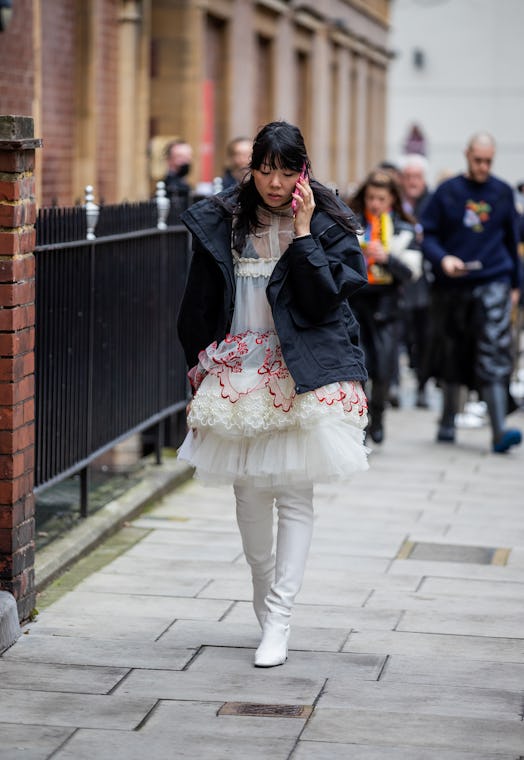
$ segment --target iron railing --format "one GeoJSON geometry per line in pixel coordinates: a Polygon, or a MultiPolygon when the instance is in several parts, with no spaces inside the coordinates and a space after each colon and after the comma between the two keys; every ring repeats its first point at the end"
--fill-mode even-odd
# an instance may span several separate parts
{"type": "Polygon", "coordinates": [[[81,473],[81,514],[87,515],[88,466],[96,458],[133,433],[154,427],[156,451],[159,459],[165,420],[171,419],[185,408],[187,393],[186,370],[182,351],[176,335],[176,317],[183,291],[189,260],[189,235],[183,226],[167,226],[157,221],[157,205],[153,202],[100,207],[95,239],[86,239],[88,225],[85,208],[41,210],[37,221],[35,389],[36,411],[35,493],[76,473],[81,473]]]}

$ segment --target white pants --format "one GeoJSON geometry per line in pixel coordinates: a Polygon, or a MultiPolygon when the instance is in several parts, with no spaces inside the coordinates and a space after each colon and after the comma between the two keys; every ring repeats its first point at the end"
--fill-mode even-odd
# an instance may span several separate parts
{"type": "Polygon", "coordinates": [[[238,482],[234,486],[237,519],[246,559],[251,569],[253,584],[253,604],[258,620],[262,626],[267,612],[276,613],[289,619],[295,598],[301,587],[310,546],[313,526],[313,485],[298,487],[259,488],[238,482]],[[273,550],[273,508],[275,504],[278,514],[276,554],[273,550]]]}

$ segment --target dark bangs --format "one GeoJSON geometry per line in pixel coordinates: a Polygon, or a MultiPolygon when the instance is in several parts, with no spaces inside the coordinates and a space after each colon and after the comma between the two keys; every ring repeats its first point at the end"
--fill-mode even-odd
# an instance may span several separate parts
{"type": "Polygon", "coordinates": [[[272,122],[264,127],[258,134],[254,142],[251,163],[251,168],[256,170],[265,164],[272,169],[287,169],[291,171],[300,172],[305,162],[309,170],[309,162],[302,134],[298,128],[286,122],[272,122]]]}

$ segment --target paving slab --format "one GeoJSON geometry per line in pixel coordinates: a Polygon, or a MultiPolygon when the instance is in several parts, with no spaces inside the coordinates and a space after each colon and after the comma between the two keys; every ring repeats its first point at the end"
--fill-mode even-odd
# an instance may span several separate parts
{"type": "Polygon", "coordinates": [[[507,566],[511,569],[515,569],[521,572],[521,574],[524,569],[524,547],[513,547],[509,556],[507,566]]]}
{"type": "MultiPolygon", "coordinates": [[[[355,585],[340,581],[330,583],[328,576],[325,580],[305,580],[301,590],[300,595],[297,599],[302,604],[327,604],[359,607],[364,604],[372,591],[372,587],[363,588],[355,585]]],[[[242,580],[230,580],[224,579],[212,581],[197,594],[198,598],[239,600],[250,602],[252,597],[252,591],[251,580],[247,577],[242,580]]]]}
{"type": "Polygon", "coordinates": [[[473,751],[481,747],[485,753],[515,753],[518,757],[524,746],[524,723],[516,722],[433,715],[419,715],[347,709],[327,708],[317,708],[305,728],[301,738],[307,740],[353,744],[375,744],[383,747],[386,758],[389,747],[423,747],[428,748],[473,751]]]}
{"type": "Polygon", "coordinates": [[[194,732],[198,727],[203,734],[213,734],[217,737],[233,737],[248,736],[257,740],[265,738],[284,738],[297,737],[304,727],[305,718],[262,717],[245,715],[240,716],[223,714],[218,714],[224,703],[219,701],[201,701],[203,702],[166,700],[160,701],[140,730],[144,734],[153,735],[163,732],[173,735],[182,732],[194,732]]]}
{"type": "Polygon", "coordinates": [[[195,597],[206,588],[212,580],[212,576],[204,577],[185,577],[177,576],[171,573],[139,573],[124,575],[120,573],[112,573],[107,571],[93,575],[78,585],[77,590],[82,591],[127,595],[146,595],[150,597],[195,597]]]}
{"type": "Polygon", "coordinates": [[[465,614],[460,616],[450,613],[429,611],[424,612],[407,611],[397,626],[397,630],[406,631],[417,631],[421,633],[445,633],[449,634],[511,638],[521,638],[523,633],[523,615],[521,610],[499,617],[493,617],[487,609],[485,614],[465,614]]]}
{"type": "Polygon", "coordinates": [[[140,724],[156,703],[156,699],[148,697],[130,696],[114,694],[102,696],[98,695],[62,693],[55,692],[0,688],[0,712],[1,720],[0,727],[5,723],[15,723],[35,725],[84,727],[114,729],[132,731],[140,724]]]}
{"type": "MultiPolygon", "coordinates": [[[[240,543],[231,541],[214,545],[210,543],[206,545],[196,541],[192,543],[185,541],[172,541],[158,540],[145,544],[141,542],[126,553],[126,557],[137,562],[147,561],[154,557],[161,561],[182,561],[186,560],[196,562],[232,562],[237,560],[243,555],[240,543]]],[[[178,534],[170,534],[176,538],[178,534]]]]}
{"type": "Polygon", "coordinates": [[[231,738],[207,733],[201,727],[192,731],[182,729],[178,735],[166,734],[158,734],[154,737],[136,732],[79,730],[66,745],[53,755],[53,760],[134,760],[173,758],[177,760],[194,760],[199,757],[208,760],[266,760],[287,760],[296,742],[295,738],[257,738],[240,736],[231,738]]]}
{"type": "Polygon", "coordinates": [[[152,643],[161,637],[164,632],[173,624],[174,620],[169,618],[157,618],[137,616],[128,616],[124,619],[120,619],[103,615],[83,614],[77,613],[74,618],[65,619],[61,616],[45,617],[43,611],[35,622],[28,625],[26,629],[30,634],[37,624],[39,634],[60,637],[76,637],[80,639],[108,639],[139,643],[144,641],[152,643]]]}
{"type": "Polygon", "coordinates": [[[488,525],[478,525],[474,527],[464,524],[452,524],[446,534],[446,538],[451,542],[456,543],[460,543],[466,540],[478,543],[482,545],[511,547],[520,545],[524,545],[524,529],[509,526],[496,524],[488,525]]]}
{"type": "MultiPolygon", "coordinates": [[[[515,582],[522,582],[524,565],[524,559],[522,566],[515,560],[516,551],[512,549],[506,566],[484,565],[469,563],[434,561],[425,561],[409,559],[400,559],[392,561],[389,566],[388,571],[391,575],[398,574],[406,575],[411,573],[421,578],[425,576],[443,577],[463,579],[482,579],[515,582]]],[[[409,537],[411,541],[424,540],[424,537],[418,535],[409,537]]]]}
{"type": "Polygon", "coordinates": [[[0,757],[4,760],[47,760],[74,732],[75,728],[65,728],[42,725],[12,724],[1,722],[0,727],[1,738],[0,757]]]}
{"type": "MultiPolygon", "coordinates": [[[[214,547],[236,547],[239,552],[242,551],[240,538],[236,532],[221,532],[205,530],[181,530],[178,524],[171,530],[160,529],[151,531],[134,549],[138,550],[140,546],[146,546],[150,544],[166,544],[176,546],[184,546],[184,545],[200,547],[203,558],[207,555],[208,548],[211,553],[214,547]]],[[[171,556],[176,557],[174,549],[171,556]]]]}
{"type": "MultiPolygon", "coordinates": [[[[334,550],[330,553],[322,552],[318,552],[313,544],[308,561],[307,572],[315,572],[329,570],[345,571],[348,575],[348,585],[350,584],[352,572],[371,573],[385,573],[389,569],[391,561],[389,557],[367,557],[359,553],[361,547],[357,547],[354,554],[343,551],[338,552],[334,550]]],[[[239,561],[245,562],[243,558],[239,561]]]]}
{"type": "Polygon", "coordinates": [[[234,578],[250,578],[249,570],[242,554],[241,561],[236,561],[238,556],[236,553],[228,560],[216,559],[182,559],[152,555],[150,548],[147,553],[141,553],[138,564],[137,559],[138,555],[122,555],[100,570],[96,575],[113,575],[124,576],[128,575],[136,577],[137,573],[144,577],[155,579],[159,577],[169,576],[170,578],[185,579],[234,578]]]}
{"type": "Polygon", "coordinates": [[[496,599],[512,600],[516,605],[524,603],[524,576],[522,582],[508,581],[500,581],[485,579],[453,579],[425,577],[419,587],[419,591],[426,593],[445,594],[456,596],[460,595],[468,597],[482,596],[490,602],[496,599]]]}
{"type": "Polygon", "coordinates": [[[140,668],[181,670],[193,656],[195,650],[181,645],[178,649],[168,642],[143,639],[138,641],[112,640],[102,638],[94,639],[74,636],[50,635],[39,632],[39,626],[33,626],[30,635],[22,636],[17,646],[10,649],[0,661],[21,663],[28,662],[55,663],[64,665],[105,666],[128,669],[140,668]]]}
{"type": "Polygon", "coordinates": [[[62,759],[89,760],[93,758],[131,760],[147,757],[156,758],[214,758],[222,760],[226,758],[265,760],[269,757],[283,760],[288,757],[304,724],[304,720],[294,719],[221,716],[216,715],[223,703],[205,700],[201,702],[183,701],[159,702],[138,731],[128,733],[113,731],[79,730],[55,756],[62,759]]]}
{"type": "MultiPolygon", "coordinates": [[[[306,667],[309,677],[322,680],[336,678],[350,682],[354,680],[377,681],[384,667],[386,659],[384,656],[357,654],[349,654],[307,651],[292,651],[283,670],[285,677],[300,678],[306,667]]],[[[190,665],[188,672],[192,674],[209,672],[216,676],[223,674],[224,678],[240,669],[244,670],[244,662],[239,663],[237,651],[231,648],[205,647],[190,665]]],[[[257,680],[261,669],[252,669],[250,673],[251,680],[257,680]]]]}
{"type": "Polygon", "coordinates": [[[317,536],[313,532],[312,547],[312,552],[319,553],[328,553],[335,552],[340,554],[353,555],[358,555],[370,557],[392,557],[396,556],[406,537],[406,533],[389,538],[384,536],[378,537],[370,533],[364,533],[358,536],[353,533],[345,536],[339,531],[337,535],[328,537],[317,536]]]}
{"type": "Polygon", "coordinates": [[[24,662],[12,660],[0,660],[0,683],[2,689],[26,689],[28,684],[31,684],[31,691],[69,692],[83,694],[106,694],[118,684],[130,669],[104,666],[93,666],[35,662],[24,662]]]}
{"type": "Polygon", "coordinates": [[[267,669],[255,669],[252,662],[255,650],[243,649],[236,649],[235,667],[231,672],[218,675],[214,673],[188,670],[183,672],[135,670],[118,686],[114,694],[126,698],[186,700],[207,701],[212,694],[214,699],[222,701],[287,704],[313,704],[324,686],[324,678],[311,676],[291,676],[287,668],[267,669]]]}
{"type": "Polygon", "coordinates": [[[524,663],[524,638],[506,638],[437,634],[421,634],[399,631],[351,631],[341,651],[417,656],[430,658],[441,657],[455,657],[464,659],[485,660],[493,662],[524,663]]]}
{"type": "Polygon", "coordinates": [[[491,687],[490,682],[481,681],[485,688],[457,685],[453,686],[441,683],[417,683],[409,682],[409,688],[401,676],[393,681],[382,678],[379,683],[367,681],[357,684],[337,673],[329,679],[317,704],[319,708],[345,708],[391,712],[406,714],[462,716],[470,718],[483,718],[521,722],[522,700],[522,692],[518,689],[511,691],[491,687]]]}
{"type": "MultiPolygon", "coordinates": [[[[311,605],[301,604],[300,598],[293,612],[293,626],[325,628],[351,629],[365,630],[366,628],[391,630],[396,626],[399,620],[399,611],[375,610],[364,608],[330,605],[311,605]]],[[[252,621],[253,613],[252,605],[247,602],[236,602],[225,615],[224,619],[231,623],[235,622],[248,623],[252,621]]]]}
{"type": "Polygon", "coordinates": [[[415,683],[438,684],[446,688],[451,685],[493,689],[509,690],[517,692],[521,691],[524,683],[524,663],[504,663],[446,657],[434,658],[394,655],[389,658],[381,676],[384,682],[393,681],[405,683],[415,683]]]}
{"type": "Polygon", "coordinates": [[[227,609],[230,603],[217,600],[202,600],[177,596],[173,597],[169,596],[160,597],[142,594],[98,593],[76,589],[66,594],[51,607],[41,613],[42,621],[75,619],[90,616],[109,619],[114,618],[122,623],[128,618],[155,618],[169,621],[178,618],[204,618],[219,619],[227,609]]]}
{"type": "Polygon", "coordinates": [[[291,760],[519,760],[514,753],[485,753],[479,750],[465,751],[450,749],[435,749],[419,747],[414,748],[405,746],[394,747],[388,746],[386,757],[384,746],[366,744],[338,744],[330,742],[306,741],[301,739],[291,756],[291,760]]]}
{"type": "Polygon", "coordinates": [[[237,528],[234,519],[234,512],[232,512],[231,518],[223,519],[194,518],[188,519],[177,519],[163,518],[149,515],[135,520],[133,524],[138,528],[152,530],[155,532],[166,532],[187,533],[192,534],[196,532],[205,532],[214,536],[222,534],[229,536],[236,536],[237,528]]]}
{"type": "MultiPolygon", "coordinates": [[[[201,646],[232,647],[245,647],[255,649],[260,641],[261,631],[252,611],[250,623],[230,623],[225,620],[217,623],[212,621],[195,621],[180,620],[175,622],[165,633],[160,640],[166,647],[173,646],[185,648],[197,649],[201,646]]],[[[303,627],[293,624],[290,635],[289,644],[290,650],[338,652],[342,650],[349,634],[348,629],[303,627]]]]}
{"type": "Polygon", "coordinates": [[[522,612],[521,619],[524,623],[524,607],[521,600],[517,598],[502,598],[494,597],[487,599],[481,594],[474,596],[454,595],[450,593],[438,594],[423,588],[417,593],[408,593],[391,590],[390,591],[378,590],[371,593],[365,603],[366,607],[372,609],[376,608],[406,610],[425,613],[429,611],[438,613],[442,612],[455,615],[457,619],[464,616],[487,614],[499,618],[514,614],[520,608],[522,612]]]}

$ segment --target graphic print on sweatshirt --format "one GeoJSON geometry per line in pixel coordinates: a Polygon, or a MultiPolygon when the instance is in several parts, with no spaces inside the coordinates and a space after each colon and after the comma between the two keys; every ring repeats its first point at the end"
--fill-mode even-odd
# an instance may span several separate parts
{"type": "Polygon", "coordinates": [[[489,221],[490,215],[492,209],[491,205],[482,200],[477,202],[470,199],[466,202],[463,220],[463,224],[475,232],[484,232],[484,224],[489,221]]]}

